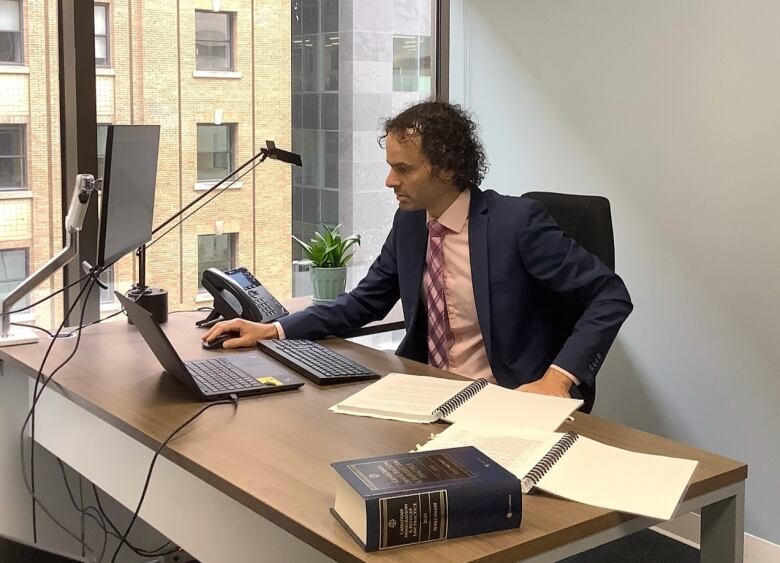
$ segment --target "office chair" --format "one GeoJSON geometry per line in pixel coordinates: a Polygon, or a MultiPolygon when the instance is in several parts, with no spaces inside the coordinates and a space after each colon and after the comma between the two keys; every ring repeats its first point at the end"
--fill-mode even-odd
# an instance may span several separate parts
{"type": "Polygon", "coordinates": [[[584,247],[599,258],[606,265],[614,271],[615,267],[615,255],[610,203],[608,199],[600,196],[577,195],[548,192],[528,192],[521,196],[537,200],[543,205],[566,233],[584,247]]]}
{"type": "MultiPolygon", "coordinates": [[[[550,192],[529,192],[522,195],[540,202],[568,235],[597,257],[614,272],[615,265],[614,239],[609,199],[599,196],[574,195],[550,192]]],[[[573,309],[571,304],[555,304],[552,314],[564,319],[573,328],[582,311],[573,309]]],[[[590,413],[593,407],[596,389],[594,384],[593,389],[578,385],[577,390],[584,401],[582,412],[590,413]]]]}

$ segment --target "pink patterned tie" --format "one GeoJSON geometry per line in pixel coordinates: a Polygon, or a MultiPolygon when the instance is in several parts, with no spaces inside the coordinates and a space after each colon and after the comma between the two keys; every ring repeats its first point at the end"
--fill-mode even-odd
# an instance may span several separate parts
{"type": "Polygon", "coordinates": [[[428,222],[429,240],[424,279],[427,297],[428,335],[428,362],[432,367],[447,369],[448,357],[447,335],[449,330],[444,282],[443,239],[448,229],[433,218],[428,222]]]}

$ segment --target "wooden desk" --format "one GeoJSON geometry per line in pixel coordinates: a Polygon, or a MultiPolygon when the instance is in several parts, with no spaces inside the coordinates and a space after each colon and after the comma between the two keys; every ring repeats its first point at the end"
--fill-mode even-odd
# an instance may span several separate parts
{"type": "MultiPolygon", "coordinates": [[[[369,554],[364,553],[330,514],[337,477],[329,465],[335,461],[410,450],[444,425],[420,425],[332,414],[326,409],[366,385],[348,384],[323,389],[309,382],[301,390],[242,400],[237,409],[224,405],[209,410],[174,441],[159,459],[141,517],[202,561],[315,561],[333,559],[351,561],[474,561],[555,560],[658,523],[655,521],[541,495],[525,496],[520,529],[369,554]]],[[[87,328],[76,356],[58,375],[38,405],[35,439],[127,507],[135,508],[153,449],[177,426],[200,407],[181,386],[165,375],[137,332],[123,321],[87,328]]],[[[640,451],[693,458],[700,461],[679,513],[702,508],[702,561],[741,561],[745,464],[584,414],[565,426],[606,443],[640,451]]],[[[13,400],[24,404],[46,343],[0,349],[5,376],[0,378],[0,396],[3,408],[13,400]]],[[[334,338],[326,344],[380,373],[395,371],[435,375],[442,372],[392,355],[334,338]]],[[[164,330],[185,360],[215,355],[201,349],[193,323],[198,314],[174,314],[164,330]]],[[[49,365],[54,367],[72,350],[72,342],[55,345],[49,365]]]]}

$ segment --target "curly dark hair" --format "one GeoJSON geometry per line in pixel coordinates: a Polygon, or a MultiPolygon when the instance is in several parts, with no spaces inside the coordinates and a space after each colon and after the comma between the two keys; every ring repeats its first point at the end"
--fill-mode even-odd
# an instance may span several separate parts
{"type": "Polygon", "coordinates": [[[396,116],[388,119],[383,123],[384,133],[378,139],[380,146],[385,147],[386,138],[390,134],[402,141],[419,134],[423,156],[432,165],[434,174],[445,170],[454,173],[453,183],[461,190],[479,186],[488,168],[485,151],[477,134],[477,126],[470,114],[457,105],[437,101],[419,103],[409,107],[396,116]]]}

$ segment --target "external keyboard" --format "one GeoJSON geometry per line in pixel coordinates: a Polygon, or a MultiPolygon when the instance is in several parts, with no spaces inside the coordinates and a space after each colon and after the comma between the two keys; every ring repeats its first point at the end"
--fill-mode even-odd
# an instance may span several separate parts
{"type": "Polygon", "coordinates": [[[206,394],[221,393],[234,393],[238,391],[263,387],[255,379],[240,370],[224,358],[216,358],[207,360],[186,362],[186,367],[201,388],[206,394]]]}
{"type": "Polygon", "coordinates": [[[259,349],[271,357],[315,383],[323,385],[378,379],[380,376],[355,362],[311,340],[262,340],[257,342],[259,349]]]}

